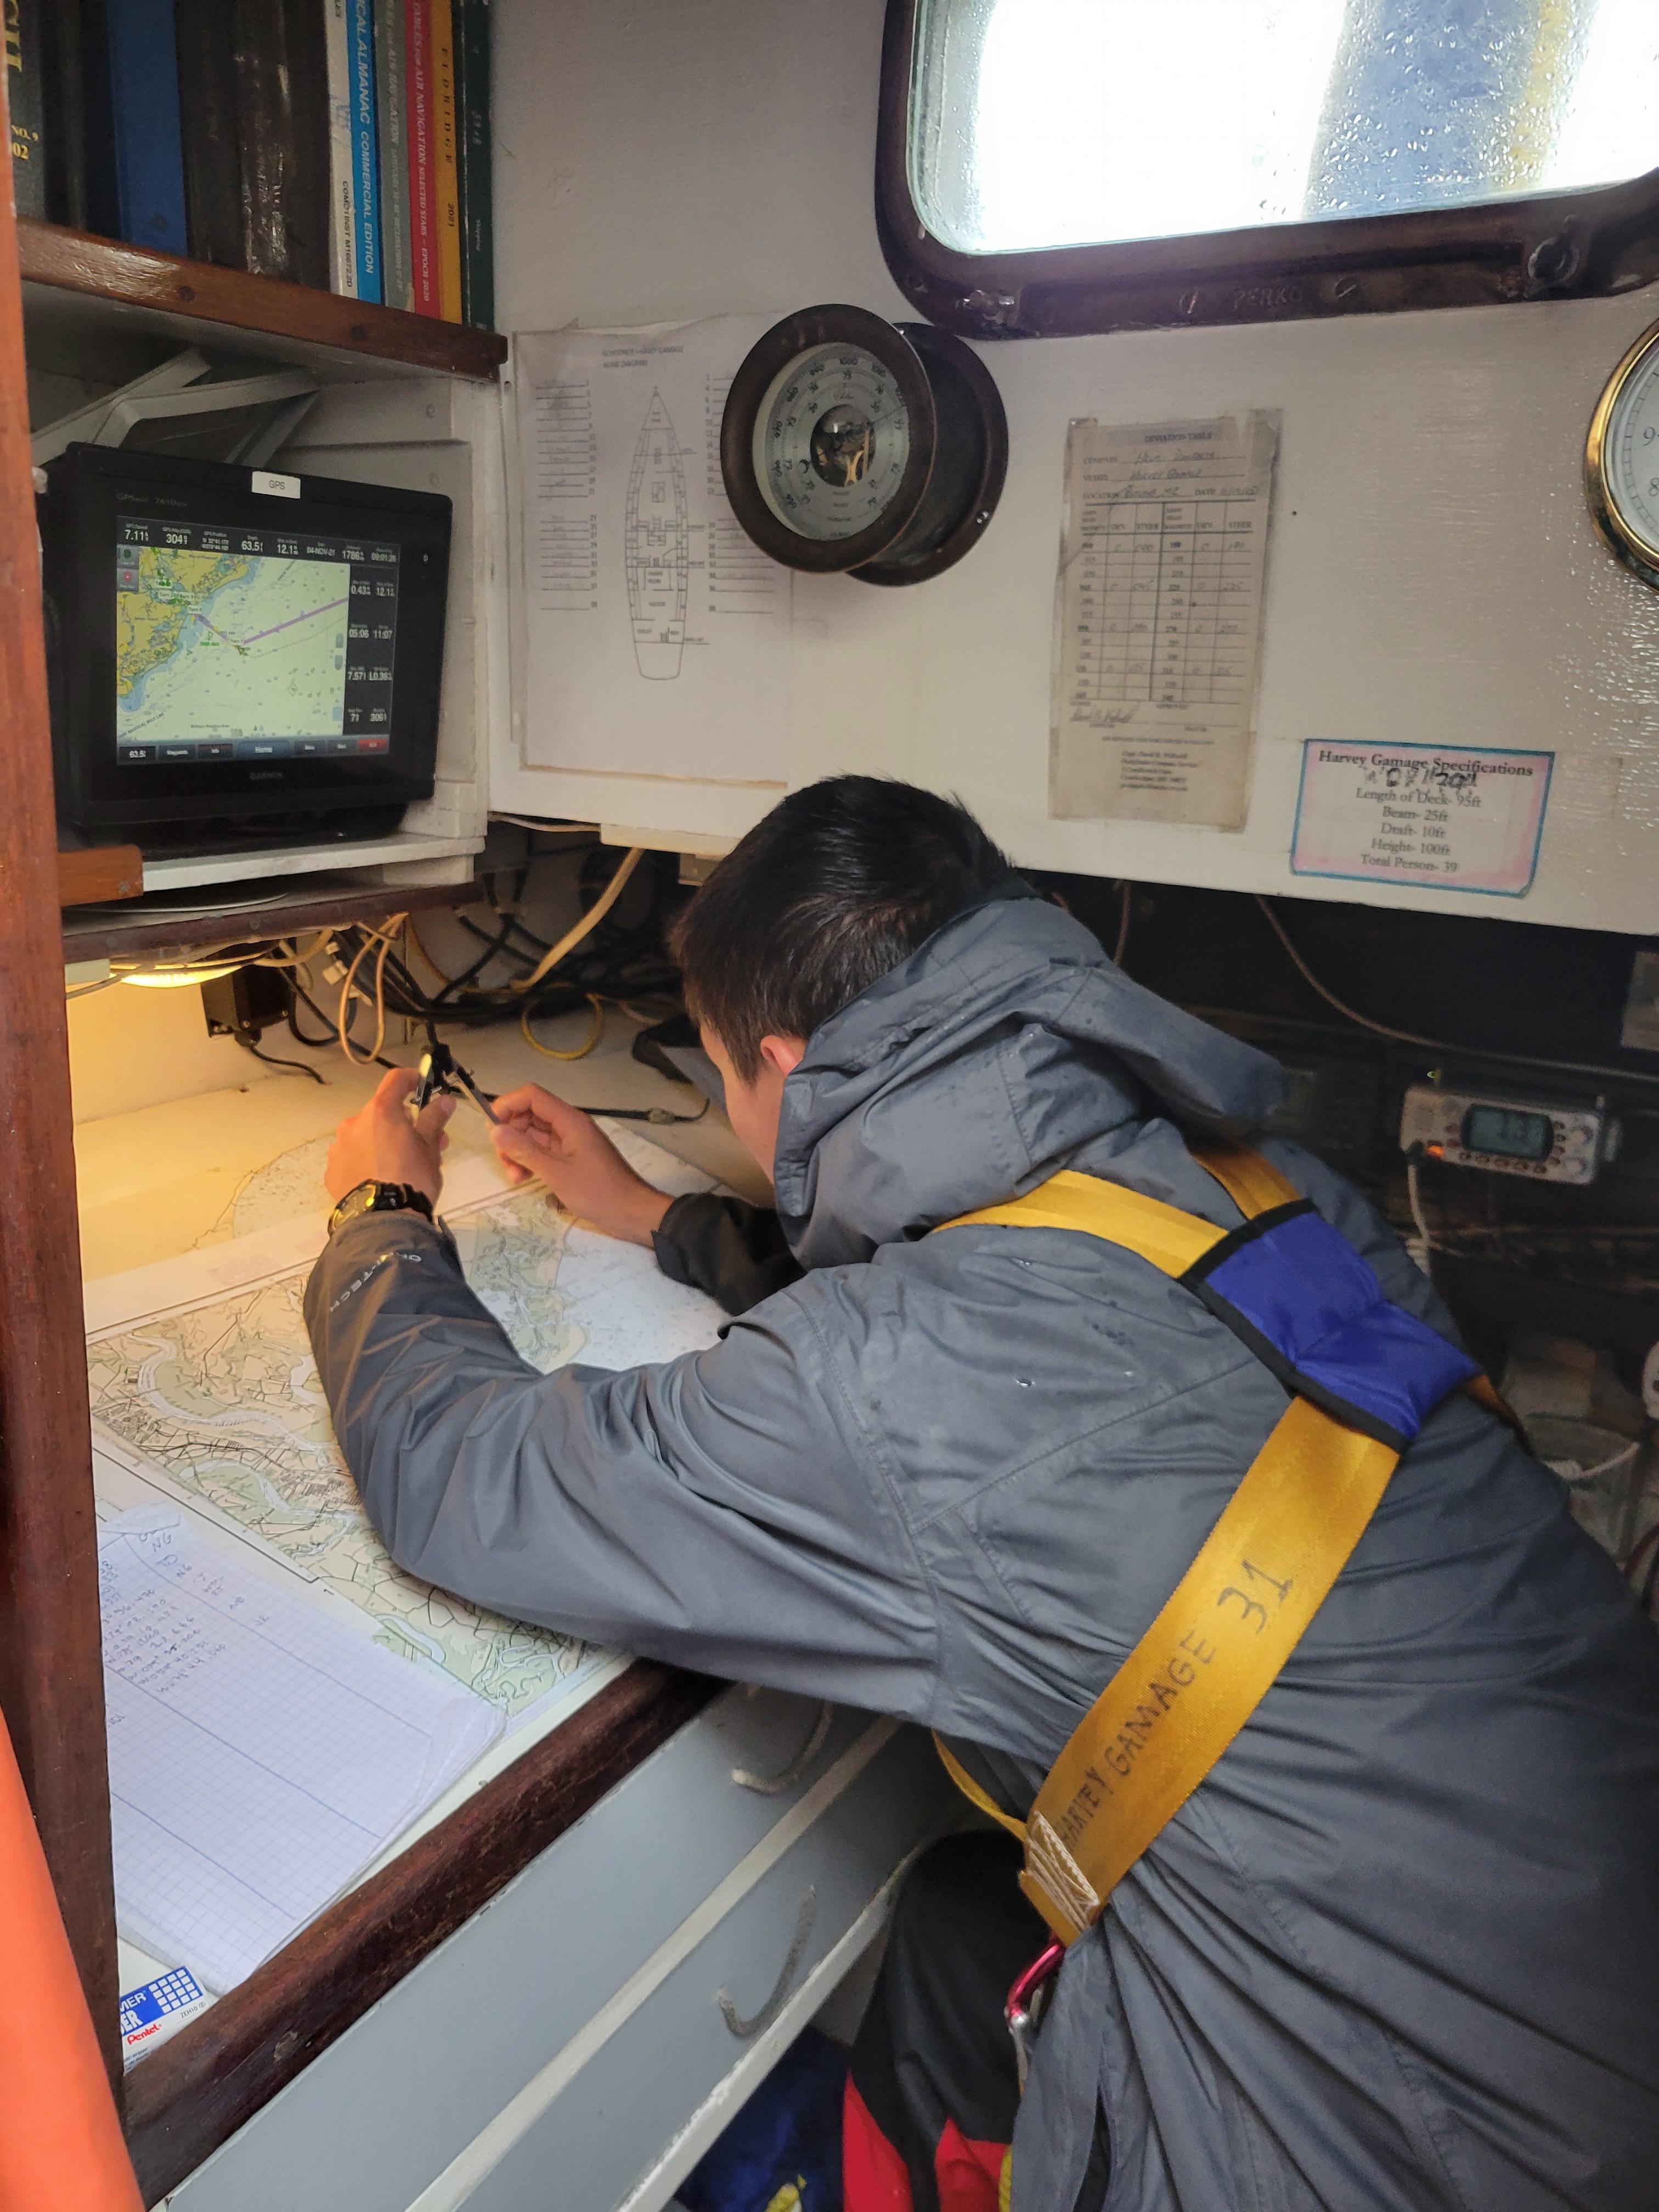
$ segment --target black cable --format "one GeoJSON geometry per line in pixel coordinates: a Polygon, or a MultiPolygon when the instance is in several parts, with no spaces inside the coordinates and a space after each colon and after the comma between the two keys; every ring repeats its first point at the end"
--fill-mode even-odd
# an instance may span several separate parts
{"type": "Polygon", "coordinates": [[[298,1003],[302,1002],[327,1025],[325,1016],[293,976],[286,977],[289,986],[290,996],[287,1012],[287,1026],[297,1043],[313,1049],[337,1043],[337,1035],[331,1032],[316,1040],[306,1037],[296,1019],[298,1003]]]}
{"type": "Polygon", "coordinates": [[[318,1070],[306,1063],[297,1062],[263,1052],[248,1036],[237,1035],[234,1041],[252,1057],[270,1066],[302,1073],[321,1085],[325,1084],[325,1079],[318,1070]]]}

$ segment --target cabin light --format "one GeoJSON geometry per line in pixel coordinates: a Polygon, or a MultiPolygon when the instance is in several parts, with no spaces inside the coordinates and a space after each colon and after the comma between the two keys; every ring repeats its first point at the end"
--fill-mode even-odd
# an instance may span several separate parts
{"type": "Polygon", "coordinates": [[[246,963],[240,959],[220,964],[152,969],[125,974],[118,978],[122,983],[153,989],[167,989],[196,987],[228,976],[246,963]]]}

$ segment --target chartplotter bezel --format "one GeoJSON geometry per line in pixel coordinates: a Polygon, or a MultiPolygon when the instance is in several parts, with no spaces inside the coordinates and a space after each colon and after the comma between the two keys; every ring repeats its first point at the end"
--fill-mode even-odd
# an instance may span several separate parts
{"type": "Polygon", "coordinates": [[[395,826],[406,805],[434,793],[451,527],[451,501],[439,494],[74,444],[47,466],[48,488],[39,500],[59,820],[84,836],[122,833],[149,850],[199,842],[205,837],[360,836],[395,826]],[[168,732],[173,742],[123,750],[117,741],[117,582],[128,587],[124,563],[147,543],[162,550],[229,550],[268,558],[331,560],[349,570],[339,732],[279,730],[268,708],[250,719],[258,727],[168,732]]]}

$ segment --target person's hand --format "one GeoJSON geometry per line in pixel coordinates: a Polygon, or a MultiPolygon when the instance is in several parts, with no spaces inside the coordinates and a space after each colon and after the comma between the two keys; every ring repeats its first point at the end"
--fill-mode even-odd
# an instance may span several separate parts
{"type": "Polygon", "coordinates": [[[433,1097],[417,1118],[411,1120],[406,1104],[419,1079],[413,1070],[393,1069],[385,1076],[368,1105],[339,1124],[326,1161],[324,1181],[330,1196],[337,1202],[349,1190],[368,1180],[409,1184],[423,1192],[436,1206],[441,1188],[441,1153],[447,1141],[443,1133],[457,1103],[453,1097],[440,1093],[433,1097]]]}
{"type": "Polygon", "coordinates": [[[492,1139],[509,1176],[516,1182],[539,1180],[560,1206],[617,1238],[648,1246],[672,1200],[636,1175],[587,1114],[559,1100],[536,1085],[527,1085],[500,1097],[495,1103],[498,1123],[492,1139]]]}

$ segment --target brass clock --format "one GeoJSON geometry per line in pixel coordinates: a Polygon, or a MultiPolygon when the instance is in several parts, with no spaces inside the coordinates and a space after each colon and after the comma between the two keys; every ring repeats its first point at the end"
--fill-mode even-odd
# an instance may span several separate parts
{"type": "Polygon", "coordinates": [[[1592,514],[1616,556],[1649,585],[1659,589],[1659,323],[1642,334],[1620,362],[1600,397],[1590,422],[1586,446],[1586,490],[1592,514]]]}

